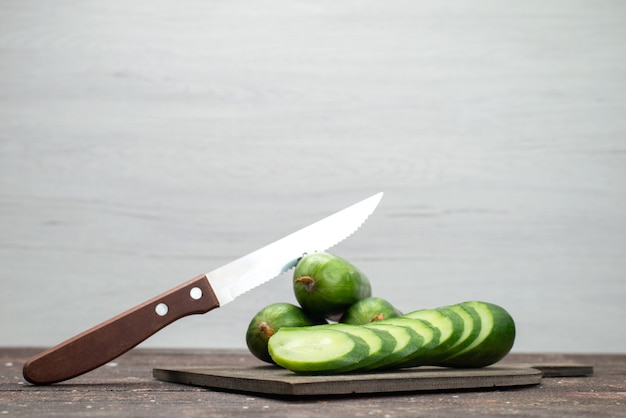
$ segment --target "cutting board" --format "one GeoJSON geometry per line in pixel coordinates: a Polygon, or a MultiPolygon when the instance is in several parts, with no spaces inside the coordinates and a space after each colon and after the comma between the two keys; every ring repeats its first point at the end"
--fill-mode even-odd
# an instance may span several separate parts
{"type": "Polygon", "coordinates": [[[533,385],[541,383],[542,371],[531,367],[489,367],[478,369],[455,369],[428,367],[362,374],[345,374],[334,376],[311,376],[299,375],[278,367],[269,365],[254,367],[240,367],[226,366],[183,368],[153,369],[153,376],[160,380],[214,389],[250,393],[289,396],[310,396],[387,393],[400,392],[441,391],[494,388],[533,385]]]}

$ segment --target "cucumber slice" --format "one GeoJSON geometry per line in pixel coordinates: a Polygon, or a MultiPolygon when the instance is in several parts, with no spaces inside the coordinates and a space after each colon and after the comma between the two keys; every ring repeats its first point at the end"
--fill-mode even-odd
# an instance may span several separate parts
{"type": "MultiPolygon", "coordinates": [[[[442,343],[439,350],[444,351],[449,349],[458,342],[463,335],[465,328],[465,322],[462,316],[456,311],[448,306],[443,307],[435,309],[442,314],[451,321],[452,325],[452,331],[449,335],[449,337],[442,341],[442,343]]],[[[439,326],[438,322],[435,326],[439,326]]]]}
{"type": "Polygon", "coordinates": [[[316,327],[337,330],[361,338],[367,345],[369,349],[368,355],[360,361],[354,364],[348,366],[342,369],[338,369],[337,372],[349,372],[357,369],[361,369],[374,363],[379,361],[387,356],[396,347],[396,341],[389,332],[380,329],[368,328],[356,325],[338,323],[336,324],[330,324],[316,327]]]}
{"type": "Polygon", "coordinates": [[[382,321],[377,321],[369,324],[362,325],[362,327],[387,331],[395,340],[395,345],[392,351],[378,361],[359,369],[360,370],[366,370],[385,369],[400,361],[419,349],[422,345],[423,341],[423,337],[417,334],[411,327],[380,323],[382,321]]]}
{"type": "Polygon", "coordinates": [[[328,329],[323,326],[310,326],[312,327],[281,328],[269,339],[268,350],[273,361],[280,366],[297,373],[308,374],[328,374],[337,373],[356,364],[366,358],[370,351],[368,346],[362,338],[338,330],[328,329]]]}
{"type": "Polygon", "coordinates": [[[387,368],[401,368],[427,364],[433,352],[433,349],[439,345],[440,331],[427,321],[418,319],[403,317],[398,317],[380,321],[378,323],[395,325],[399,326],[408,327],[414,331],[422,338],[422,342],[420,346],[403,358],[394,363],[387,365],[387,368]]]}
{"type": "Polygon", "coordinates": [[[495,363],[503,358],[511,349],[514,343],[515,335],[515,325],[513,320],[509,313],[504,309],[497,305],[485,302],[475,301],[465,302],[458,305],[468,310],[473,309],[477,313],[480,318],[480,330],[477,336],[472,340],[470,344],[451,357],[439,363],[439,365],[458,368],[478,368],[487,366],[495,363]]]}
{"type": "Polygon", "coordinates": [[[457,342],[450,347],[441,360],[448,358],[462,351],[476,339],[481,329],[481,320],[476,310],[468,306],[456,305],[452,305],[448,307],[457,313],[462,319],[465,325],[461,337],[457,342]]]}
{"type": "Polygon", "coordinates": [[[459,341],[459,344],[449,351],[445,357],[434,363],[432,365],[447,367],[454,367],[448,361],[459,354],[476,341],[479,336],[482,326],[481,318],[477,311],[472,307],[463,303],[450,306],[454,309],[463,317],[465,324],[465,329],[462,337],[462,341],[459,341]],[[467,315],[462,315],[463,311],[467,315]]]}
{"type": "Polygon", "coordinates": [[[453,344],[455,344],[462,335],[465,325],[463,318],[454,311],[445,307],[433,309],[425,309],[411,312],[402,316],[404,317],[424,320],[431,324],[440,333],[437,346],[433,347],[427,358],[418,359],[414,362],[409,363],[404,367],[413,367],[426,364],[424,360],[431,364],[446,356],[443,353],[447,352],[453,344]]]}

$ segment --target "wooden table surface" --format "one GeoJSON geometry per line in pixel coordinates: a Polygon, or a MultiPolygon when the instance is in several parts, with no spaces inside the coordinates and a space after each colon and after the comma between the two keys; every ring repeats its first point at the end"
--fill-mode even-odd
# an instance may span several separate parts
{"type": "Polygon", "coordinates": [[[502,363],[507,364],[581,363],[593,365],[594,375],[586,377],[544,377],[540,385],[507,389],[416,393],[401,393],[369,396],[317,397],[270,397],[251,394],[225,392],[160,381],[152,378],[152,369],[163,367],[187,367],[217,365],[256,366],[262,364],[244,350],[189,350],[135,349],[97,370],[63,383],[49,386],[34,386],[24,381],[20,370],[24,361],[40,350],[29,348],[1,348],[0,353],[0,414],[4,416],[114,416],[118,417],[229,416],[301,417],[354,416],[372,417],[459,416],[525,416],[626,417],[626,355],[560,354],[510,354],[502,363]]]}

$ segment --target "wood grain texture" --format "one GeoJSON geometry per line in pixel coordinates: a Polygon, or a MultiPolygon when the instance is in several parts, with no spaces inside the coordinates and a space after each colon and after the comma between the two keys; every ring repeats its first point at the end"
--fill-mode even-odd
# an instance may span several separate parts
{"type": "MultiPolygon", "coordinates": [[[[480,298],[509,308],[519,327],[516,349],[524,351],[626,351],[626,335],[616,332],[625,316],[626,224],[623,208],[626,201],[626,106],[625,3],[620,1],[527,1],[516,5],[487,0],[447,3],[416,1],[268,1],[94,2],[3,1],[0,7],[0,274],[0,332],[6,345],[52,345],[189,278],[204,273],[366,196],[384,190],[385,198],[370,222],[334,250],[363,269],[372,279],[375,293],[406,311],[480,298]]],[[[245,327],[256,311],[269,302],[294,301],[286,276],[207,316],[191,319],[145,342],[153,346],[243,347],[245,327]]]]}
{"type": "Polygon", "coordinates": [[[623,382],[626,371],[626,355],[590,355],[554,353],[516,354],[508,356],[502,366],[509,367],[513,364],[575,363],[594,365],[594,374],[588,377],[544,378],[540,384],[531,386],[446,392],[389,393],[383,395],[300,397],[259,396],[214,390],[166,382],[152,378],[152,368],[204,367],[217,364],[231,368],[258,367],[263,364],[244,350],[215,350],[181,349],[175,350],[133,349],[112,363],[65,383],[43,387],[26,384],[20,375],[21,365],[28,358],[36,353],[37,349],[15,348],[1,348],[0,354],[0,413],[20,417],[46,416],[81,417],[88,415],[127,417],[147,416],[154,417],[184,416],[189,417],[230,417],[244,415],[272,417],[367,416],[422,417],[489,417],[518,416],[625,417],[623,403],[625,395],[623,382]]]}

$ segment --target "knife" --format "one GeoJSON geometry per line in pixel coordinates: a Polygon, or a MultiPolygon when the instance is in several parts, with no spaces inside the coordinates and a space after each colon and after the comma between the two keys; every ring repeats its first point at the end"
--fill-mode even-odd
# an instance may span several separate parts
{"type": "Polygon", "coordinates": [[[67,340],[27,360],[23,367],[23,376],[28,382],[39,385],[56,383],[81,375],[105,364],[131,349],[166,326],[183,317],[194,314],[203,314],[230,302],[240,295],[291,269],[304,254],[327,250],[355,232],[375,209],[382,198],[381,192],[342,210],[287,236],[210,272],[196,277],[67,340]]]}

